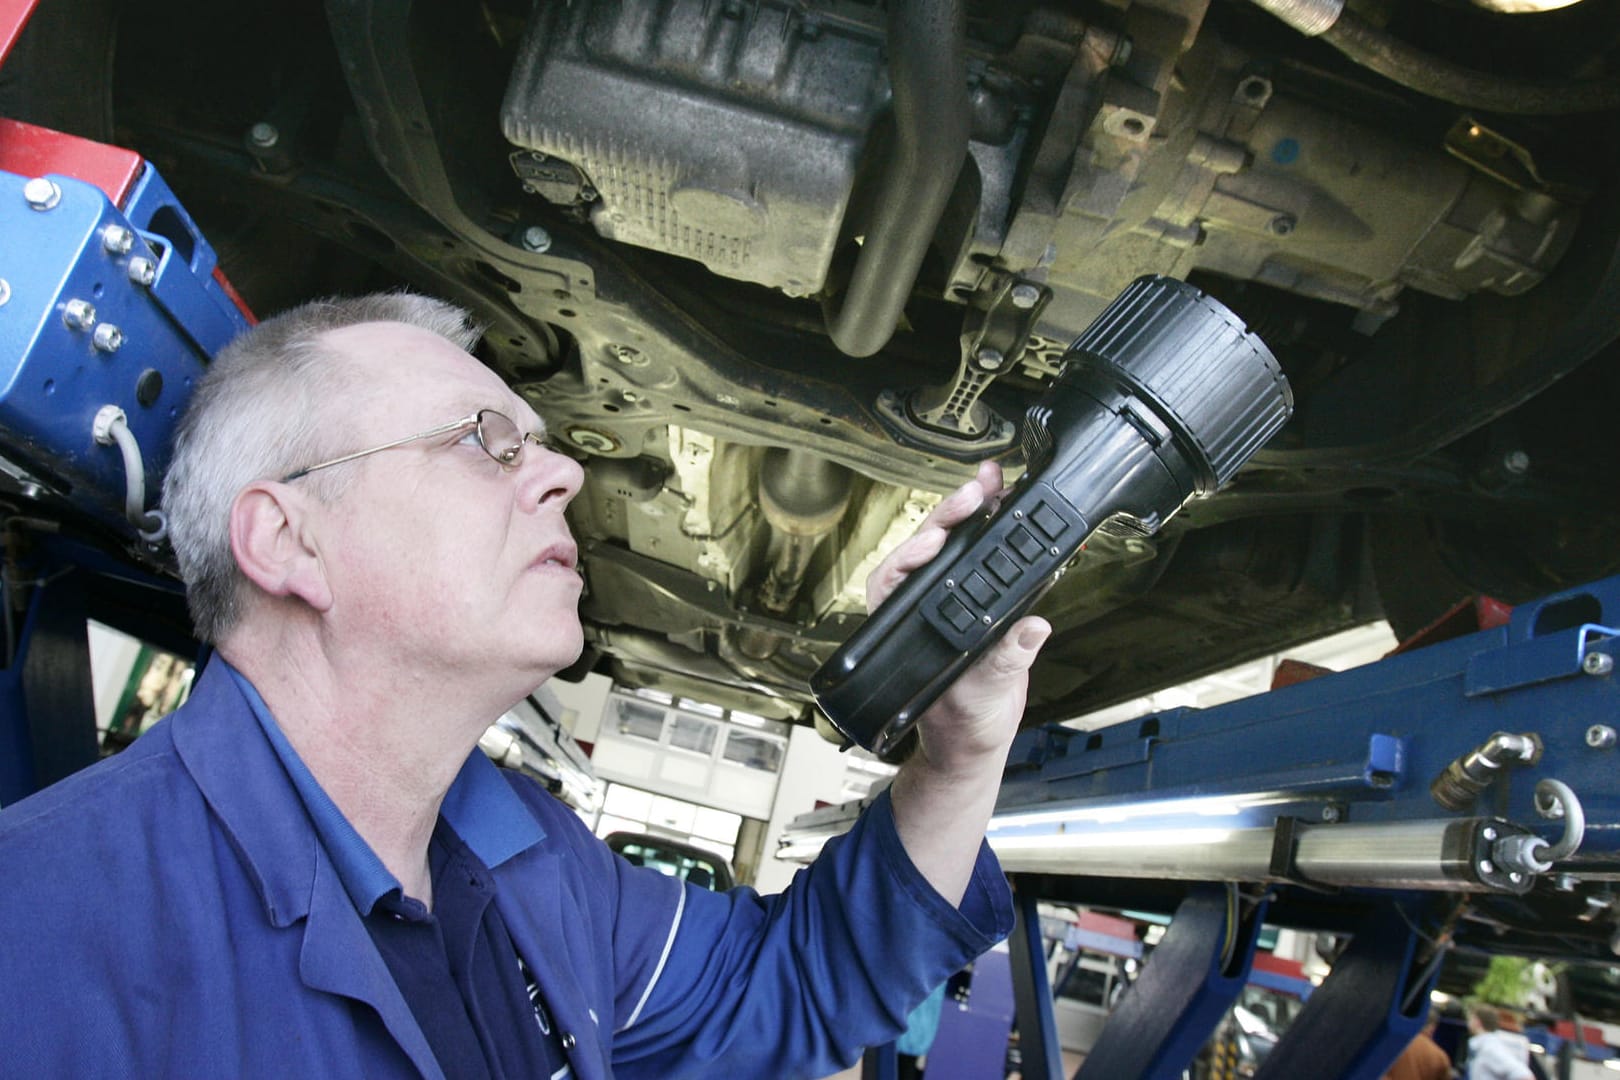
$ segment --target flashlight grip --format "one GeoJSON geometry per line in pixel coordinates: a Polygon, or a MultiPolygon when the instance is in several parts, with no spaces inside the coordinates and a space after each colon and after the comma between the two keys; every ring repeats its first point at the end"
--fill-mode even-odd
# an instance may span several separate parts
{"type": "Polygon", "coordinates": [[[935,559],[911,574],[812,676],[809,684],[828,720],[851,741],[881,754],[894,748],[928,706],[1042,596],[1092,533],[1109,518],[1123,519],[1147,534],[1155,531],[1193,495],[1207,493],[1226,481],[1283,423],[1292,410],[1292,394],[1272,354],[1229,311],[1199,291],[1174,279],[1147,277],[1132,284],[1074,344],[1058,379],[1025,417],[1021,436],[1027,471],[993,511],[983,510],[955,529],[935,559]]]}

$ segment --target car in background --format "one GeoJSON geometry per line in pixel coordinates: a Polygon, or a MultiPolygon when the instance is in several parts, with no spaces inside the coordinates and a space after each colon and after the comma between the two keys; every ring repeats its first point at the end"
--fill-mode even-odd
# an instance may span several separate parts
{"type": "Polygon", "coordinates": [[[603,838],[608,847],[635,865],[654,869],[668,876],[676,877],[696,886],[718,892],[727,891],[735,885],[735,876],[729,862],[718,854],[689,843],[647,833],[614,832],[603,838]]]}

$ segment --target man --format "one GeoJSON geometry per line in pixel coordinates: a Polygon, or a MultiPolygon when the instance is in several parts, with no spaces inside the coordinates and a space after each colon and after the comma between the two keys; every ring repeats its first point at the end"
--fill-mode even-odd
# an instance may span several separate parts
{"type": "Polygon", "coordinates": [[[1470,1032],[1467,1066],[1468,1080],[1535,1080],[1529,1064],[1529,1042],[1523,1035],[1500,1029],[1500,1012],[1495,1006],[1477,1002],[1468,1009],[1468,1028],[1470,1032]]]}
{"type": "MultiPolygon", "coordinates": [[[[1010,898],[982,837],[1046,623],[1025,618],[922,719],[922,751],[872,809],[779,897],[710,893],[625,864],[531,782],[501,773],[473,750],[486,725],[580,653],[579,577],[564,510],[584,479],[576,462],[543,449],[539,417],[467,351],[474,338],[461,311],[421,297],[391,295],[312,304],[267,321],[222,352],[198,387],[180,431],[163,501],[195,625],[216,650],[185,706],[122,753],[0,813],[0,1074],[11,1076],[817,1076],[902,1031],[908,1011],[949,974],[1010,929],[1010,898]]],[[[874,604],[938,551],[947,530],[1000,490],[999,473],[985,466],[875,572],[867,591],[874,604]]]]}
{"type": "Polygon", "coordinates": [[[1385,1074],[1384,1080],[1449,1080],[1452,1076],[1452,1063],[1450,1058],[1432,1037],[1438,1023],[1437,1015],[1431,1011],[1422,1030],[1411,1041],[1385,1074]]]}

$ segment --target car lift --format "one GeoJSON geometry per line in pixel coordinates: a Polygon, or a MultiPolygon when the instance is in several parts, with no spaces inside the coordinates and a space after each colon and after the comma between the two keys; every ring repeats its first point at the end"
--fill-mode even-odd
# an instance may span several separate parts
{"type": "MultiPolygon", "coordinates": [[[[214,252],[153,165],[131,151],[0,118],[0,395],[0,539],[5,653],[0,654],[0,806],[94,761],[98,756],[85,619],[91,616],[182,654],[195,652],[176,580],[164,574],[163,517],[153,508],[180,409],[211,355],[254,320],[219,269],[214,252]]],[[[27,1],[0,6],[0,63],[14,44],[35,4],[27,1]]]]}
{"type": "MultiPolygon", "coordinates": [[[[1079,1078],[1180,1077],[1246,982],[1262,922],[1352,934],[1350,943],[1256,1075],[1264,1080],[1305,1075],[1376,1080],[1421,1026],[1447,948],[1613,962],[1617,915],[1608,883],[1620,869],[1620,783],[1615,779],[1620,698],[1614,675],[1620,620],[1620,577],[1519,606],[1506,624],[1215,708],[1173,710],[1090,731],[1052,725],[1023,732],[1014,744],[988,839],[1013,881],[1019,918],[1010,945],[1023,1076],[1062,1076],[1036,906],[1039,898],[1176,912],[1173,921],[1076,1074],[1079,1078]]],[[[864,807],[856,803],[803,814],[791,824],[778,856],[805,860],[864,807]]],[[[947,1060],[930,1065],[930,1075],[961,1076],[947,1060]]]]}

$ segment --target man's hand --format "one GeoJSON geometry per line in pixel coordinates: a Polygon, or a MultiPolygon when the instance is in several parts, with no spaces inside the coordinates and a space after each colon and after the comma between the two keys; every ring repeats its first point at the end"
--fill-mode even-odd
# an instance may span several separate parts
{"type": "MultiPolygon", "coordinates": [[[[1029,669],[1052,628],[1044,619],[1030,615],[1018,621],[962,675],[918,720],[922,751],[904,766],[891,789],[896,822],[902,843],[920,872],[952,904],[961,903],[1000,784],[1006,754],[1024,711],[1029,669]]],[[[971,517],[985,502],[997,499],[1002,491],[1001,471],[994,462],[983,462],[975,477],[936,506],[913,536],[893,551],[868,579],[868,609],[875,609],[906,577],[938,554],[950,529],[971,517]]]]}

